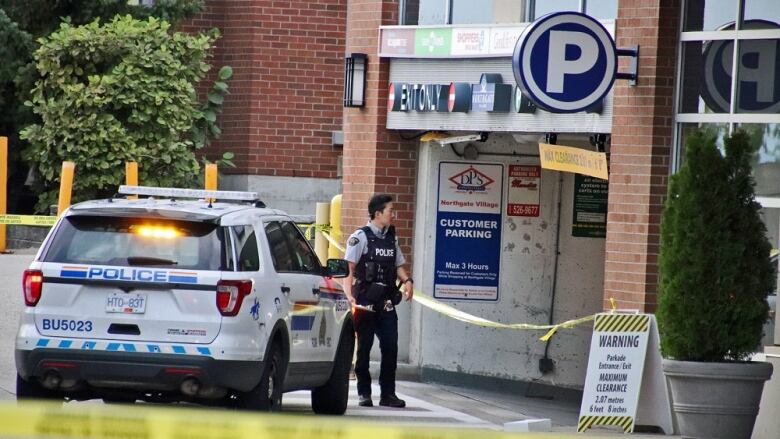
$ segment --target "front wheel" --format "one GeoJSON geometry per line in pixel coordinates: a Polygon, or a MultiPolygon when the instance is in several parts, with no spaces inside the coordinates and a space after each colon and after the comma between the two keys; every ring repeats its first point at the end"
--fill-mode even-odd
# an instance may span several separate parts
{"type": "Polygon", "coordinates": [[[281,411],[284,374],[283,354],[279,344],[274,344],[265,363],[264,370],[261,380],[255,388],[248,392],[238,395],[238,404],[239,408],[258,411],[281,411]]]}
{"type": "Polygon", "coordinates": [[[354,331],[349,327],[345,329],[339,342],[331,376],[323,386],[313,389],[311,393],[312,407],[313,411],[318,414],[343,415],[346,411],[349,393],[349,374],[351,367],[355,342],[355,338],[354,331]]]}

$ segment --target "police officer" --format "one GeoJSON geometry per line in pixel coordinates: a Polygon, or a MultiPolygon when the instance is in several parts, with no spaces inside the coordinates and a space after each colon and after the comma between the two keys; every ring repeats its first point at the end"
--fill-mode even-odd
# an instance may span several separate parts
{"type": "Polygon", "coordinates": [[[386,194],[376,194],[368,202],[369,223],[349,236],[346,257],[351,271],[345,282],[345,292],[351,303],[359,305],[355,310],[354,317],[358,343],[355,371],[359,396],[359,406],[373,407],[371,396],[371,377],[369,371],[369,358],[375,334],[379,340],[381,356],[379,383],[381,390],[379,405],[400,408],[405,407],[405,402],[395,395],[395,376],[397,359],[398,321],[395,306],[402,300],[396,284],[397,279],[402,283],[407,302],[413,297],[413,281],[404,267],[405,259],[397,242],[394,228],[391,224],[393,219],[393,198],[386,194]]]}

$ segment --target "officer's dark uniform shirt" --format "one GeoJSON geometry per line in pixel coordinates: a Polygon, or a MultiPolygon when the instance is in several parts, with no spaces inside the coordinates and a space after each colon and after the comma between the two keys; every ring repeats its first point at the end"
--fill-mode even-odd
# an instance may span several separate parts
{"type": "MultiPolygon", "coordinates": [[[[383,230],[369,222],[367,226],[353,233],[348,240],[348,247],[345,259],[356,264],[354,275],[356,281],[353,287],[353,294],[359,304],[364,305],[371,305],[371,299],[364,295],[369,284],[367,281],[376,282],[387,285],[395,285],[396,275],[396,268],[404,263],[405,259],[401,251],[394,234],[390,232],[393,227],[383,230]],[[373,270],[369,276],[367,265],[372,264],[373,270]]],[[[386,302],[383,311],[392,311],[394,308],[392,303],[386,302]]]]}

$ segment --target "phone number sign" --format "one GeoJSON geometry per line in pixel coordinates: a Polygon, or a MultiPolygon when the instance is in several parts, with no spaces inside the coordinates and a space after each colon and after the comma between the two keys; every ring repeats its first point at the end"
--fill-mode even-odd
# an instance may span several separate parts
{"type": "Polygon", "coordinates": [[[508,189],[507,216],[539,217],[540,213],[540,191],[541,167],[532,165],[509,165],[508,176],[508,189]]]}

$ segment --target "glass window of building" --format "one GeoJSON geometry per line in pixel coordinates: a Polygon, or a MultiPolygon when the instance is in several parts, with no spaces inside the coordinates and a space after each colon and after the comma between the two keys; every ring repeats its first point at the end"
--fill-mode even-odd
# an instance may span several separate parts
{"type": "Polygon", "coordinates": [[[726,136],[738,129],[746,130],[756,151],[753,166],[758,201],[764,206],[762,213],[768,233],[776,249],[779,245],[780,225],[780,3],[776,0],[683,0],[683,27],[680,35],[677,89],[677,146],[673,161],[676,169],[685,159],[685,140],[695,128],[710,131],[717,136],[720,147],[726,136]],[[743,17],[737,30],[737,17],[743,17]]]}
{"type": "Polygon", "coordinates": [[[586,3],[586,13],[591,16],[598,19],[615,19],[617,16],[618,0],[591,0],[586,3]]]}
{"type": "Polygon", "coordinates": [[[679,113],[728,113],[730,109],[732,80],[731,76],[734,42],[730,40],[715,40],[713,41],[684,41],[681,46],[681,73],[679,99],[679,113]]]}
{"type": "Polygon", "coordinates": [[[745,21],[760,21],[772,27],[776,27],[780,26],[780,3],[776,0],[745,0],[743,17],[745,21]]]}
{"type": "Polygon", "coordinates": [[[707,31],[718,30],[734,23],[737,16],[737,0],[687,0],[684,10],[684,20],[683,31],[707,31]]]}
{"type": "Polygon", "coordinates": [[[451,0],[451,24],[474,24],[497,23],[518,23],[524,21],[524,9],[522,1],[512,0],[451,0]]]}
{"type": "Polygon", "coordinates": [[[533,13],[529,16],[530,22],[549,13],[565,11],[580,11],[580,0],[529,0],[529,10],[533,13]]]}
{"type": "Polygon", "coordinates": [[[615,19],[617,15],[618,0],[594,0],[586,2],[579,0],[402,0],[401,24],[406,25],[483,24],[516,23],[531,21],[549,13],[565,11],[580,11],[585,4],[585,12],[598,19],[615,19]]]}

